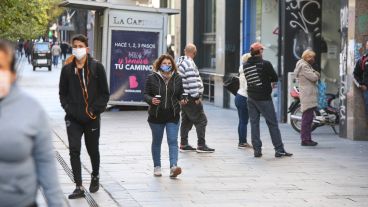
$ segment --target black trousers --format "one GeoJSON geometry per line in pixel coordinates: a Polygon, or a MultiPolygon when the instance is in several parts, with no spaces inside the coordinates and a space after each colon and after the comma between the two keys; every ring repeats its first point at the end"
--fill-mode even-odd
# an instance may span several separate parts
{"type": "Polygon", "coordinates": [[[99,116],[94,120],[89,121],[91,122],[86,123],[82,123],[75,120],[67,116],[65,118],[66,122],[69,146],[70,159],[74,178],[74,182],[79,186],[82,185],[81,164],[80,158],[81,146],[81,140],[83,133],[85,140],[85,145],[91,161],[93,171],[91,175],[95,176],[99,175],[100,158],[99,149],[100,125],[100,118],[99,116]]]}
{"type": "Polygon", "coordinates": [[[188,145],[188,135],[193,126],[194,125],[196,129],[198,140],[197,142],[198,146],[204,146],[205,144],[205,135],[207,123],[207,118],[204,112],[202,103],[198,104],[195,103],[194,100],[190,100],[187,105],[182,106],[182,121],[180,130],[181,140],[181,145],[188,145]]]}

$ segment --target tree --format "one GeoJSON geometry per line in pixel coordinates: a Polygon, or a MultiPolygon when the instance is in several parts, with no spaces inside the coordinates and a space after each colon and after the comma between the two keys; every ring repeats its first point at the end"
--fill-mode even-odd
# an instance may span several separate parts
{"type": "Polygon", "coordinates": [[[22,39],[34,39],[42,35],[45,35],[48,30],[48,27],[51,22],[62,13],[62,9],[58,7],[59,0],[26,0],[28,1],[20,0],[1,0],[0,7],[0,38],[5,39],[13,40],[22,39]]]}
{"type": "Polygon", "coordinates": [[[74,26],[76,35],[77,34],[82,34],[87,35],[87,22],[88,10],[80,9],[76,9],[76,12],[73,18],[72,19],[74,26]]]}

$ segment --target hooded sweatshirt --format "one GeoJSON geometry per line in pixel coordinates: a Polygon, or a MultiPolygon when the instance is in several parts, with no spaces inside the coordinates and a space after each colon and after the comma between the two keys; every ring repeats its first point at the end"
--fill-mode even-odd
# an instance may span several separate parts
{"type": "Polygon", "coordinates": [[[109,92],[106,74],[103,65],[95,60],[88,54],[87,64],[85,64],[83,69],[76,69],[76,64],[74,60],[74,56],[71,56],[66,62],[61,72],[59,86],[59,93],[60,103],[68,116],[81,123],[89,123],[92,119],[92,114],[97,115],[97,116],[105,111],[109,97],[109,92]]]}
{"type": "Polygon", "coordinates": [[[248,96],[252,99],[257,101],[261,101],[272,100],[271,95],[272,91],[271,82],[278,82],[278,77],[276,73],[273,68],[272,64],[268,61],[264,60],[259,56],[251,56],[248,60],[244,65],[244,74],[247,81],[247,87],[248,96]]]}
{"type": "Polygon", "coordinates": [[[8,96],[0,100],[0,198],[0,206],[5,207],[23,207],[35,203],[37,190],[40,185],[43,189],[49,207],[59,207],[63,206],[63,194],[59,185],[55,163],[55,156],[51,140],[51,135],[47,117],[39,104],[21,90],[14,84],[8,96]]]}

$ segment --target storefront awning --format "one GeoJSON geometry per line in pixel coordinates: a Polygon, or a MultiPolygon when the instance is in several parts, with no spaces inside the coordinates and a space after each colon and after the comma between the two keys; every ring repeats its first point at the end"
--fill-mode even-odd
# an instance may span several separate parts
{"type": "Polygon", "coordinates": [[[157,8],[141,6],[137,6],[122,4],[115,4],[107,2],[101,2],[82,0],[65,0],[59,4],[59,6],[64,7],[77,8],[81,9],[94,10],[100,10],[108,8],[112,9],[121,10],[140,11],[147,12],[164,13],[170,15],[180,14],[180,10],[167,8],[157,8]]]}
{"type": "Polygon", "coordinates": [[[77,8],[81,9],[94,10],[99,10],[107,8],[109,8],[109,3],[105,2],[88,1],[84,0],[65,0],[59,4],[59,6],[64,7],[77,8]]]}

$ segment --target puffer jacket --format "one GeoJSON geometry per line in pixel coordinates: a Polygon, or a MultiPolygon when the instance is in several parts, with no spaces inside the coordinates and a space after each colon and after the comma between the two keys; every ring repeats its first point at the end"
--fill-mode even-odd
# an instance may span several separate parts
{"type": "Polygon", "coordinates": [[[296,78],[298,79],[299,83],[300,93],[301,111],[303,112],[311,108],[317,107],[317,101],[318,91],[317,86],[316,84],[320,77],[320,73],[319,73],[313,69],[311,65],[307,62],[302,59],[297,62],[294,72],[296,78]]]}
{"type": "Polygon", "coordinates": [[[178,123],[180,116],[180,106],[179,102],[184,92],[181,77],[177,73],[173,73],[172,77],[170,79],[167,84],[165,82],[162,76],[158,72],[154,72],[148,76],[145,85],[144,100],[149,104],[149,108],[148,113],[149,114],[148,121],[152,123],[160,123],[160,124],[169,122],[178,123]],[[157,95],[161,95],[161,103],[157,106],[152,104],[152,99],[157,95]]]}

